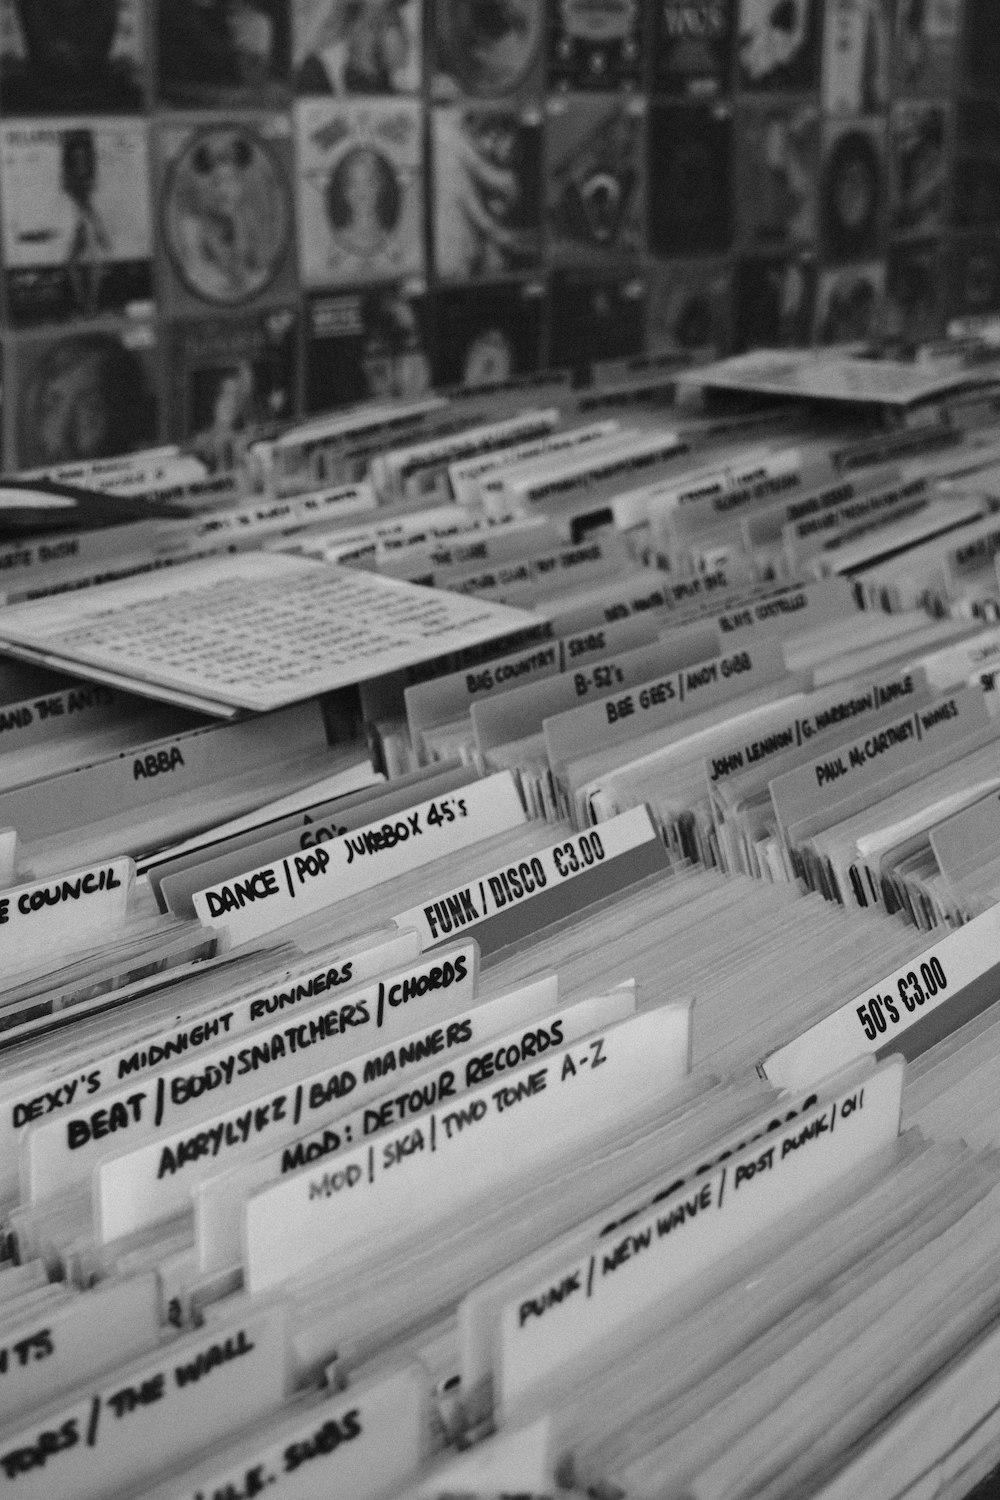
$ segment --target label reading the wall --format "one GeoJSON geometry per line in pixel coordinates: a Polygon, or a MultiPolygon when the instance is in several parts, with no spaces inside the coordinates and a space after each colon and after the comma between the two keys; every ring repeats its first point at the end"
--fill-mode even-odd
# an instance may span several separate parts
{"type": "Polygon", "coordinates": [[[526,817],[512,775],[505,771],[371,825],[194,895],[194,907],[203,925],[224,928],[233,944],[243,943],[309,915],[427,863],[524,824],[526,817]]]}

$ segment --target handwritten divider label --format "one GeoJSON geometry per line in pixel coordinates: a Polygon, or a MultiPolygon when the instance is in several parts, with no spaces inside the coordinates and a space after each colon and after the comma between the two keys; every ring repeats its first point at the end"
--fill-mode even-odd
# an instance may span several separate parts
{"type": "Polygon", "coordinates": [[[60,1307],[25,1312],[7,1319],[0,1340],[0,1423],[6,1425],[24,1412],[45,1404],[61,1392],[92,1376],[97,1369],[119,1366],[154,1348],[160,1340],[159,1288],[154,1272],[106,1283],[72,1298],[60,1307]]]}
{"type": "Polygon", "coordinates": [[[29,969],[38,964],[50,965],[61,957],[93,947],[116,936],[125,925],[135,869],[133,860],[119,857],[93,866],[78,867],[65,874],[0,890],[0,953],[7,973],[29,969]]]}
{"type": "Polygon", "coordinates": [[[454,1105],[437,1106],[416,1128],[390,1131],[340,1156],[331,1168],[301,1171],[249,1198],[244,1211],[244,1269],[246,1289],[253,1295],[283,1283],[313,1262],[339,1255],[357,1258],[371,1242],[402,1241],[458,1214],[485,1192],[502,1191],[505,1184],[565,1158],[567,1153],[585,1153],[593,1141],[605,1140],[627,1121],[653,1116],[662,1100],[687,1076],[690,1053],[690,1007],[664,1006],[637,1016],[481,1086],[454,1105]]]}
{"type": "Polygon", "coordinates": [[[777,641],[740,648],[699,664],[680,666],[677,670],[628,690],[547,718],[544,723],[545,744],[550,765],[555,768],[580,753],[643,734],[708,710],[717,705],[787,679],[790,692],[804,685],[801,676],[793,678],[788,674],[781,645],[777,641]]]}
{"type": "MultiPolygon", "coordinates": [[[[530,1020],[537,1000],[557,987],[554,976],[541,984],[475,1007],[440,1025],[354,1059],[350,1067],[309,1073],[288,1089],[259,1094],[240,1105],[144,1145],[105,1158],[94,1169],[93,1183],[96,1235],[102,1244],[167,1219],[189,1207],[194,1187],[205,1179],[243,1164],[254,1188],[322,1158],[464,1091],[471,1047],[479,1047],[530,1020]],[[277,1149],[262,1158],[261,1153],[273,1145],[277,1149]],[[405,1075],[396,1084],[397,1069],[405,1075]]],[[[504,1039],[543,1051],[561,1044],[561,1027],[571,1030],[569,1018],[560,1016],[553,1036],[554,1021],[532,1029],[526,1042],[518,1032],[504,1039]]],[[[613,1014],[594,1017],[589,1029],[622,1018],[613,1014]]],[[[237,1207],[235,1254],[223,1264],[234,1265],[239,1259],[237,1207]]]]}
{"type": "Polygon", "coordinates": [[[306,966],[299,964],[280,980],[246,994],[245,982],[238,984],[235,999],[223,996],[211,1009],[192,1009],[190,1016],[176,1015],[173,1025],[133,1037],[126,1047],[97,1058],[88,1056],[85,1066],[55,1076],[45,1066],[0,1085],[0,1165],[0,1192],[17,1193],[17,1138],[29,1125],[69,1109],[84,1098],[93,1102],[124,1081],[151,1073],[173,1060],[206,1050],[263,1024],[270,1016],[288,1011],[417,961],[421,950],[416,932],[403,930],[383,941],[363,938],[306,966]]]}
{"type": "Polygon", "coordinates": [[[35,1204],[71,1185],[88,1180],[93,1166],[104,1154],[211,1117],[224,1102],[245,1107],[269,1087],[295,1087],[307,1066],[317,1068],[321,1061],[332,1076],[326,1092],[332,1097],[338,1088],[337,1078],[351,1074],[348,1064],[362,1052],[373,1033],[386,1043],[406,1036],[418,1024],[442,1024],[470,1006],[477,990],[478,948],[468,940],[350,994],[330,1006],[324,1001],[198,1058],[193,1065],[175,1067],[107,1094],[96,1109],[87,1105],[31,1127],[22,1137],[20,1167],[22,1198],[35,1204]]]}
{"type": "Polygon", "coordinates": [[[416,928],[425,951],[447,941],[459,930],[474,927],[581,876],[593,869],[660,839],[645,806],[640,806],[540,851],[511,866],[500,867],[465,886],[456,888],[394,917],[398,928],[416,928]]]}
{"type": "MultiPolygon", "coordinates": [[[[326,1101],[323,1093],[313,1095],[311,1080],[303,1080],[304,1099],[302,1121],[307,1129],[281,1147],[228,1167],[218,1165],[206,1179],[193,1182],[195,1237],[200,1269],[206,1273],[226,1271],[240,1263],[243,1202],[253,1191],[337,1152],[381,1128],[377,1109],[369,1117],[364,1109],[346,1118],[342,1109],[326,1101]]],[[[416,1109],[425,1110],[448,1096],[440,1087],[446,1071],[454,1075],[447,1082],[456,1092],[472,1085],[461,1080],[473,1048],[506,1030],[550,1018],[558,1003],[558,978],[547,974],[517,990],[476,1005],[466,1017],[459,1017],[442,1032],[427,1032],[359,1061],[357,1068],[365,1085],[386,1100],[386,1086],[399,1070],[405,1072],[406,1082],[395,1096],[394,1107],[401,1117],[416,1109]],[[442,1036],[445,1050],[454,1045],[462,1051],[453,1064],[432,1073],[420,1064],[441,1051],[442,1036]],[[418,1066],[410,1089],[411,1064],[418,1066]]]]}
{"type": "Polygon", "coordinates": [[[416,1360],[367,1379],[332,1397],[302,1405],[292,1413],[268,1424],[181,1474],[170,1478],[146,1494],[146,1500],[229,1500],[267,1493],[288,1500],[327,1500],[334,1495],[363,1500],[393,1493],[423,1466],[431,1452],[431,1405],[426,1373],[416,1360]]]}
{"type": "Polygon", "coordinates": [[[36,1411],[19,1426],[6,1427],[0,1439],[0,1493],[8,1492],[22,1500],[97,1500],[139,1484],[165,1467],[278,1409],[287,1392],[286,1326],[283,1309],[269,1307],[180,1338],[36,1411]]]}
{"type": "Polygon", "coordinates": [[[409,732],[415,742],[420,741],[424,730],[463,719],[468,715],[474,702],[511,691],[527,682],[551,677],[561,671],[561,649],[558,640],[534,646],[456,673],[407,687],[404,692],[409,732]]]}
{"type": "Polygon", "coordinates": [[[988,994],[979,999],[978,1010],[996,996],[996,971],[1000,961],[1000,907],[995,907],[939,940],[921,954],[766,1058],[761,1067],[769,1081],[782,1088],[805,1088],[859,1057],[889,1049],[912,1057],[925,1048],[909,1045],[907,1034],[917,1029],[926,1034],[929,1017],[937,1016],[934,1039],[968,1020],[969,990],[989,975],[988,994]]]}
{"type": "Polygon", "coordinates": [[[194,895],[195,911],[204,926],[223,927],[233,945],[251,940],[427,863],[524,824],[526,816],[511,773],[503,772],[462,788],[460,792],[423,803],[384,822],[367,826],[237,879],[194,895]]]}
{"type": "Polygon", "coordinates": [[[866,792],[888,776],[959,743],[989,722],[984,694],[977,688],[965,688],[951,695],[943,696],[867,733],[850,740],[798,768],[774,778],[769,785],[778,826],[786,829],[803,817],[812,818],[824,809],[866,792]]]}
{"type": "Polygon", "coordinates": [[[593,1251],[546,1278],[545,1282],[522,1290],[502,1308],[495,1340],[494,1396],[497,1421],[510,1422],[553,1375],[583,1359],[714,1264],[773,1225],[889,1143],[898,1135],[904,1064],[893,1058],[868,1078],[798,1119],[787,1129],[749,1147],[703,1178],[697,1188],[686,1186],[664,1199],[648,1217],[632,1221],[620,1236],[595,1242],[593,1251]]]}

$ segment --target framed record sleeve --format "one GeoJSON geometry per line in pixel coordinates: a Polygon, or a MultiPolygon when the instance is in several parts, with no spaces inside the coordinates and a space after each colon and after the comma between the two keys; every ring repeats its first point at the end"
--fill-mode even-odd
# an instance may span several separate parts
{"type": "Polygon", "coordinates": [[[886,320],[888,335],[912,345],[917,345],[941,337],[945,328],[945,291],[943,259],[939,243],[934,242],[925,244],[904,244],[891,247],[888,259],[886,293],[886,320]]]}
{"type": "Polygon", "coordinates": [[[942,103],[910,100],[897,102],[892,108],[889,119],[890,209],[891,229],[894,234],[921,237],[938,233],[944,225],[948,203],[950,130],[948,106],[942,103]]]}
{"type": "Polygon", "coordinates": [[[4,115],[58,113],[140,111],[145,103],[147,50],[146,7],[142,0],[11,0],[0,0],[0,96],[4,115]]]}
{"type": "Polygon", "coordinates": [[[428,298],[422,289],[389,285],[315,294],[307,300],[305,355],[305,407],[308,412],[320,412],[371,399],[416,399],[427,393],[431,385],[428,326],[428,298]]]}
{"type": "Polygon", "coordinates": [[[638,88],[643,80],[643,17],[640,0],[551,0],[550,17],[548,84],[550,89],[618,91],[638,88]]]}
{"type": "Polygon", "coordinates": [[[656,254],[680,256],[728,250],[733,232],[732,177],[732,118],[727,105],[710,105],[653,105],[649,116],[649,160],[656,163],[656,192],[651,194],[649,208],[649,248],[656,254]]]}
{"type": "Polygon", "coordinates": [[[288,307],[255,314],[182,320],[170,327],[168,346],[169,395],[168,436],[191,443],[212,469],[232,467],[243,445],[259,425],[293,418],[298,412],[298,314],[288,307]]]}
{"type": "Polygon", "coordinates": [[[822,345],[867,342],[882,335],[885,329],[886,264],[882,260],[840,268],[823,270],[818,277],[816,304],[815,342],[822,345]]]}
{"type": "Polygon", "coordinates": [[[462,97],[524,103],[539,102],[544,94],[543,70],[546,32],[546,0],[436,0],[433,42],[432,97],[446,103],[462,97]]]}
{"type": "Polygon", "coordinates": [[[552,276],[549,351],[549,363],[553,368],[589,366],[594,360],[623,359],[644,352],[647,289],[644,274],[637,272],[632,274],[579,267],[556,271],[552,276]]]}
{"type": "Polygon", "coordinates": [[[818,84],[822,19],[822,0],[739,0],[736,52],[737,82],[744,92],[807,92],[818,84]]]}
{"type": "Polygon", "coordinates": [[[737,0],[700,0],[699,4],[686,0],[651,0],[652,18],[652,77],[654,93],[678,98],[703,99],[725,95],[730,87],[733,40],[733,18],[737,0]]]}
{"type": "Polygon", "coordinates": [[[433,261],[438,278],[460,280],[508,274],[537,265],[541,255],[541,168],[542,134],[541,112],[535,109],[516,112],[488,106],[439,106],[431,110],[433,261]]]}
{"type": "Polygon", "coordinates": [[[644,248],[645,188],[645,100],[626,96],[595,96],[576,95],[551,97],[547,106],[545,193],[550,252],[558,259],[592,259],[639,255],[644,248]]]}
{"type": "Polygon", "coordinates": [[[817,275],[815,256],[809,252],[797,255],[757,257],[738,260],[735,272],[733,306],[734,316],[733,335],[736,352],[765,348],[799,347],[811,343],[814,328],[817,275]]]}
{"type": "Polygon", "coordinates": [[[735,173],[738,243],[750,252],[816,243],[818,222],[817,184],[820,148],[820,123],[818,110],[810,104],[792,104],[781,101],[746,101],[741,107],[735,147],[735,173]]]}
{"type": "Polygon", "coordinates": [[[150,201],[148,126],[144,120],[119,117],[80,116],[13,121],[0,125],[0,188],[2,192],[3,260],[8,316],[14,326],[92,316],[147,305],[153,294],[153,242],[150,201]]]}
{"type": "Polygon", "coordinates": [[[375,99],[342,103],[308,98],[295,105],[297,148],[297,200],[301,277],[305,287],[317,289],[366,281],[394,280],[424,273],[423,212],[423,124],[421,107],[416,101],[375,99]]]}
{"type": "Polygon", "coordinates": [[[856,116],[873,114],[885,108],[889,99],[892,34],[889,0],[826,0],[822,62],[821,102],[824,114],[856,116]]]}
{"type": "Polygon", "coordinates": [[[294,91],[300,95],[338,96],[382,94],[420,94],[423,77],[423,0],[292,0],[292,76],[294,91]]]}
{"type": "Polygon", "coordinates": [[[530,374],[541,367],[546,298],[544,283],[532,280],[440,289],[434,298],[435,349],[434,384],[445,387],[500,386],[519,375],[530,374]]]}
{"type": "Polygon", "coordinates": [[[161,117],[158,125],[157,216],[162,268],[161,282],[169,311],[177,316],[243,309],[283,302],[294,293],[294,218],[291,179],[292,154],[289,122],[283,114],[232,116],[203,115],[174,120],[161,117]]]}
{"type": "Polygon", "coordinates": [[[156,21],[157,96],[161,102],[184,108],[272,108],[287,102],[290,84],[290,0],[163,0],[155,7],[156,21]]]}
{"type": "MultiPolygon", "coordinates": [[[[938,97],[950,94],[956,82],[957,60],[962,28],[963,0],[895,0],[894,71],[894,97],[938,97]]],[[[993,88],[1000,66],[1000,43],[996,23],[996,8],[992,0],[965,0],[966,21],[965,32],[968,81],[993,88]]]]}
{"type": "Polygon", "coordinates": [[[822,242],[826,259],[836,261],[863,259],[877,252],[882,244],[886,214],[885,128],[882,120],[867,120],[827,126],[820,183],[820,203],[822,242]]]}
{"type": "Polygon", "coordinates": [[[731,340],[732,270],[728,260],[699,259],[694,261],[656,262],[648,267],[645,278],[647,290],[645,346],[649,354],[674,354],[693,360],[713,360],[728,352],[731,340]]]}

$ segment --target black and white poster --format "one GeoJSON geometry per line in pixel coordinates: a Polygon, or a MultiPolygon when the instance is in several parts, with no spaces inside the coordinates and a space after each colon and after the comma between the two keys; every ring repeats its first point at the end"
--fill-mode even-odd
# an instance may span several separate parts
{"type": "Polygon", "coordinates": [[[0,183],[2,202],[4,276],[10,321],[16,325],[94,316],[148,302],[153,295],[153,243],[150,197],[148,125],[145,120],[120,117],[77,116],[13,121],[0,126],[0,183]]]}

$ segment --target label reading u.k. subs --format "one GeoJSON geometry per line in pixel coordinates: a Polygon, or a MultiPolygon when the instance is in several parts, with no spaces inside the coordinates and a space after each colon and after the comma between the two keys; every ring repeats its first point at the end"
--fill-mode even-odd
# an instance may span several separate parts
{"type": "Polygon", "coordinates": [[[501,1192],[507,1184],[586,1152],[629,1122],[653,1118],[687,1073],[690,1053],[690,1009],[686,1006],[664,1006],[637,1016],[486,1083],[455,1102],[434,1109],[414,1126],[388,1131],[323,1167],[301,1171],[251,1197],[244,1210],[245,1288],[253,1295],[284,1283],[315,1262],[338,1257],[345,1274],[351,1261],[364,1257],[369,1246],[401,1242],[457,1215],[486,1192],[501,1192]]]}
{"type": "MultiPolygon", "coordinates": [[[[461,1092],[470,1048],[481,1048],[507,1030],[537,1020],[536,1005],[542,995],[551,995],[556,982],[553,978],[456,1014],[445,1022],[353,1059],[349,1066],[312,1072],[285,1088],[259,1093],[234,1107],[104,1158],[93,1171],[97,1239],[104,1244],[189,1209],[193,1189],[207,1178],[232,1173],[245,1163],[246,1193],[285,1173],[316,1161],[461,1092]]],[[[224,1262],[228,1267],[239,1260],[237,1214],[235,1252],[224,1262]]],[[[539,1051],[562,1044],[560,1039],[540,1041],[539,1051]]],[[[590,1028],[616,1018],[595,1018],[590,1028]]],[[[530,1034],[533,1040],[540,1029],[535,1023],[530,1034]]]]}
{"type": "Polygon", "coordinates": [[[898,1038],[932,1014],[957,1005],[963,992],[1000,963],[1000,907],[994,907],[938,941],[920,955],[768,1057],[762,1066],[768,1080],[782,1088],[804,1088],[857,1058],[895,1046],[898,1038]]]}
{"type": "Polygon", "coordinates": [[[859,1084],[797,1119],[789,1127],[727,1160],[720,1168],[664,1199],[649,1216],[632,1221],[620,1236],[599,1242],[592,1251],[513,1297],[501,1312],[494,1370],[494,1393],[498,1423],[516,1420],[516,1411],[557,1372],[572,1365],[628,1324],[661,1308],[678,1289],[791,1212],[894,1139],[898,1135],[904,1063],[893,1058],[859,1084]]]}
{"type": "Polygon", "coordinates": [[[427,863],[524,824],[526,816],[511,773],[503,772],[368,826],[199,893],[193,897],[196,912],[203,925],[224,929],[231,944],[240,944],[305,917],[427,863]]]}
{"type": "Polygon", "coordinates": [[[286,1326],[283,1310],[274,1307],[238,1319],[217,1322],[99,1378],[90,1389],[37,1411],[19,1427],[6,1427],[0,1442],[0,1494],[8,1493],[20,1500],[98,1500],[127,1491],[226,1435],[275,1411],[287,1396],[286,1326]]]}
{"type": "Polygon", "coordinates": [[[41,963],[51,967],[60,957],[97,946],[119,933],[125,924],[135,869],[132,859],[118,857],[99,865],[78,868],[64,874],[0,891],[0,957],[6,974],[27,970],[41,963]]]}
{"type": "Polygon", "coordinates": [[[315,1005],[183,1065],[123,1087],[103,1097],[99,1105],[81,1107],[29,1129],[22,1138],[20,1165],[21,1193],[26,1201],[39,1202],[75,1183],[86,1181],[99,1158],[212,1116],[227,1107],[251,1102],[267,1090],[288,1087],[321,1067],[331,1070],[330,1098],[336,1095],[336,1078],[351,1072],[347,1064],[368,1050],[372,1038],[386,1043],[405,1036],[419,1026],[443,1023],[469,1007],[476,993],[478,954],[475,942],[467,941],[374,982],[330,1004],[315,1005]]]}
{"type": "Polygon", "coordinates": [[[602,866],[606,863],[659,837],[644,805],[544,849],[512,865],[496,869],[470,884],[443,894],[426,903],[395,916],[399,929],[413,927],[419,932],[424,949],[430,949],[479,924],[602,866]]]}
{"type": "Polygon", "coordinates": [[[430,1456],[430,1402],[425,1371],[416,1360],[352,1386],[344,1393],[305,1406],[256,1430],[149,1492],[145,1500],[246,1500],[265,1493],[279,1500],[326,1500],[335,1495],[357,1500],[394,1493],[430,1456]]]}
{"type": "MultiPolygon", "coordinates": [[[[384,1075],[370,1103],[338,1116],[265,1156],[258,1156],[222,1174],[213,1175],[194,1187],[196,1242],[202,1271],[226,1270],[240,1263],[243,1204],[252,1193],[304,1167],[313,1166],[387,1129],[413,1122],[437,1105],[457,1098],[492,1077],[499,1078],[534,1058],[540,1059],[592,1031],[611,1025],[635,1012],[634,986],[626,985],[608,994],[554,1012],[552,1006],[525,1025],[523,1003],[517,1005],[523,1016],[518,1028],[499,1036],[494,1001],[477,1006],[467,1018],[472,1027],[471,1044],[436,1068],[392,1081],[384,1075]],[[493,1012],[481,1020],[481,1012],[493,1012]]],[[[510,1001],[529,994],[532,987],[504,998],[504,1013],[510,1015],[510,1001]]]]}

